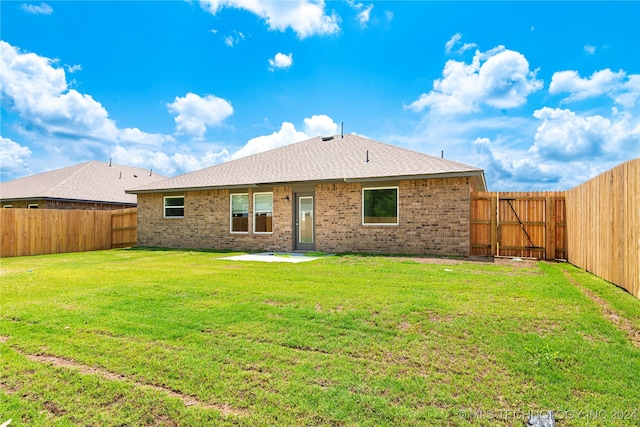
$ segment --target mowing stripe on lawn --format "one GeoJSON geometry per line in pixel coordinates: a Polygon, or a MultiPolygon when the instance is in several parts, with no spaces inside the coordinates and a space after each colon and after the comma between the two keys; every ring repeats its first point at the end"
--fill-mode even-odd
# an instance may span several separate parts
{"type": "Polygon", "coordinates": [[[97,375],[107,380],[113,381],[128,382],[140,388],[158,391],[165,393],[171,397],[178,398],[183,402],[185,406],[197,406],[206,409],[214,409],[220,412],[224,416],[232,416],[241,417],[247,415],[247,411],[232,407],[228,404],[210,403],[205,403],[192,396],[186,395],[176,390],[161,386],[143,383],[138,381],[133,381],[122,375],[102,369],[81,364],[75,361],[57,356],[42,354],[35,355],[27,354],[22,355],[35,362],[49,364],[58,367],[73,369],[80,371],[83,375],[97,375]]]}
{"type": "Polygon", "coordinates": [[[627,335],[634,346],[640,349],[640,330],[635,328],[631,321],[620,315],[602,298],[583,286],[573,277],[566,271],[563,271],[565,277],[585,295],[597,305],[600,307],[605,318],[617,328],[627,335]]]}

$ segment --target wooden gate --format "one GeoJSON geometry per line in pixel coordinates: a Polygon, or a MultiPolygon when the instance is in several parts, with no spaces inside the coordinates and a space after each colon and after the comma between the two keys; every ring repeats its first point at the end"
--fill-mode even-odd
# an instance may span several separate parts
{"type": "Polygon", "coordinates": [[[566,259],[566,250],[567,244],[564,192],[477,192],[472,194],[471,203],[471,255],[488,256],[500,256],[545,259],[566,259]]]}
{"type": "Polygon", "coordinates": [[[136,246],[137,242],[137,208],[130,208],[112,212],[111,218],[111,248],[118,248],[136,246]]]}

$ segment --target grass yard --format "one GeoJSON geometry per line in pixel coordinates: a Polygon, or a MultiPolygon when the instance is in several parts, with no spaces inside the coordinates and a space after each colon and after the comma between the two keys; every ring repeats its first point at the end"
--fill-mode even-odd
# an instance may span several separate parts
{"type": "Polygon", "coordinates": [[[118,426],[165,425],[169,426],[282,425],[409,426],[524,425],[525,414],[557,410],[558,426],[619,426],[640,425],[640,301],[616,287],[566,264],[532,263],[447,263],[389,257],[335,256],[300,264],[227,261],[215,259],[228,254],[184,251],[116,250],[110,251],[0,259],[0,424],[12,418],[11,426],[118,426]]]}

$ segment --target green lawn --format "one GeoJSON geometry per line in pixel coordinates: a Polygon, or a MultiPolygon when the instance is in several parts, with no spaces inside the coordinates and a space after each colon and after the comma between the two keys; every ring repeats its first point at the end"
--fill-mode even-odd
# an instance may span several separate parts
{"type": "Polygon", "coordinates": [[[524,414],[556,410],[560,426],[640,425],[640,350],[631,335],[640,331],[640,301],[616,287],[566,264],[532,263],[493,264],[489,263],[434,264],[394,257],[334,256],[307,263],[260,263],[216,260],[227,254],[189,251],[115,250],[98,252],[1,259],[0,269],[0,424],[12,418],[10,426],[269,425],[421,426],[494,425],[523,425],[524,414]],[[616,326],[585,290],[605,301],[614,315],[626,321],[627,329],[616,326]]]}

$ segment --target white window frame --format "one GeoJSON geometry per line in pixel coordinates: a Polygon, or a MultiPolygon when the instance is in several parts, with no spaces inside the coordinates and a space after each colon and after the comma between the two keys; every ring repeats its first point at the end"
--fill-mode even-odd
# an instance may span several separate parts
{"type": "Polygon", "coordinates": [[[363,226],[398,226],[400,218],[400,210],[399,205],[400,197],[399,186],[387,186],[383,187],[363,187],[362,190],[361,203],[361,207],[362,213],[361,222],[363,226]],[[372,190],[391,190],[395,189],[397,194],[396,201],[396,223],[365,223],[365,214],[364,197],[365,191],[372,190]]]}
{"type": "Polygon", "coordinates": [[[37,203],[35,204],[28,204],[28,209],[38,209],[39,207],[37,203]]]}
{"type": "Polygon", "coordinates": [[[14,207],[10,204],[5,204],[7,205],[3,205],[3,208],[9,209],[7,208],[12,208],[14,207]]]}
{"type": "Polygon", "coordinates": [[[268,232],[260,232],[256,231],[256,217],[258,213],[256,207],[256,196],[261,195],[267,195],[265,194],[271,195],[271,216],[273,222],[273,219],[273,192],[259,192],[257,193],[253,193],[253,233],[256,234],[273,234],[273,223],[272,221],[272,231],[268,232]]]}
{"type": "Polygon", "coordinates": [[[184,212],[185,206],[184,199],[184,195],[174,195],[172,196],[164,196],[163,199],[163,217],[169,219],[175,219],[184,218],[184,212]],[[183,202],[182,206],[176,205],[178,206],[166,206],[166,200],[169,199],[177,199],[182,197],[183,201],[183,202]],[[176,208],[182,208],[183,210],[183,215],[181,216],[174,216],[176,215],[167,216],[167,208],[175,209],[176,208]]]}
{"type": "Polygon", "coordinates": [[[247,225],[247,231],[233,231],[233,196],[246,196],[247,202],[247,221],[250,216],[249,195],[248,193],[231,193],[229,200],[229,229],[231,234],[248,234],[249,230],[249,226],[247,225]]]}

